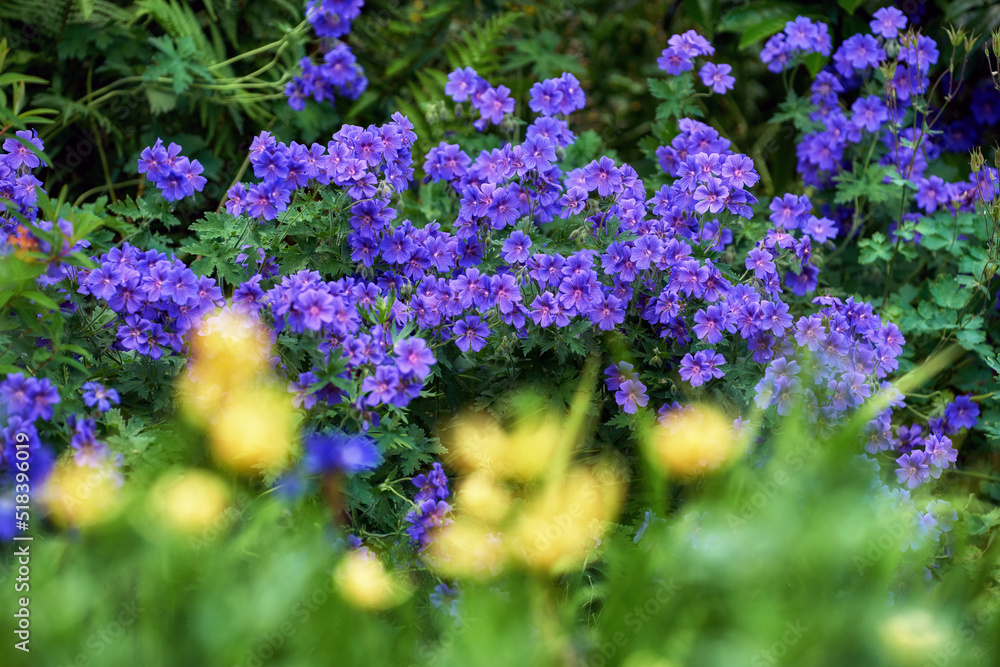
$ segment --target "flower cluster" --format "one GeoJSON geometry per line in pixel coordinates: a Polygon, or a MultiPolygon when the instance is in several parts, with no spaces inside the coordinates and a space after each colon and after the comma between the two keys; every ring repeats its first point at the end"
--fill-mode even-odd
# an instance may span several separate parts
{"type": "MultiPolygon", "coordinates": [[[[469,101],[470,105],[480,113],[480,119],[474,121],[474,127],[482,132],[489,124],[499,125],[506,114],[512,113],[516,104],[509,88],[501,84],[494,88],[471,67],[457,69],[449,74],[445,92],[456,102],[469,101]]],[[[560,101],[565,98],[568,104],[573,105],[572,98],[564,94],[564,89],[554,90],[549,96],[554,98],[557,93],[560,101]]],[[[536,106],[541,106],[546,95],[539,92],[532,94],[536,106]]],[[[550,109],[552,104],[545,104],[545,109],[550,109]]],[[[579,90],[578,81],[575,90],[579,90]]]]}
{"type": "Polygon", "coordinates": [[[43,445],[38,430],[38,423],[53,420],[54,406],[62,402],[58,390],[48,378],[25,377],[24,373],[11,373],[0,384],[0,421],[4,422],[0,433],[0,489],[12,488],[15,473],[28,471],[24,466],[29,466],[32,480],[43,480],[53,464],[53,456],[49,448],[43,445]],[[18,451],[27,450],[27,459],[18,457],[18,451]]]}
{"type": "MultiPolygon", "coordinates": [[[[382,300],[387,286],[348,278],[324,282],[316,271],[303,270],[284,278],[266,293],[259,287],[259,274],[236,290],[234,297],[235,307],[249,308],[255,313],[266,307],[278,332],[288,327],[295,333],[316,332],[321,340],[317,349],[329,359],[345,359],[348,372],[362,379],[359,407],[364,409],[383,404],[403,407],[418,395],[436,360],[423,338],[414,337],[393,339],[389,330],[380,324],[366,325],[358,309],[372,308],[382,300]]],[[[332,405],[343,399],[343,392],[330,383],[318,386],[315,372],[302,373],[290,387],[297,405],[310,409],[321,399],[332,405]]]]}
{"type": "Polygon", "coordinates": [[[430,472],[413,477],[411,483],[419,489],[414,499],[414,507],[405,517],[405,521],[410,524],[406,531],[411,540],[421,550],[425,549],[433,540],[436,529],[452,524],[450,516],[451,506],[446,501],[450,494],[447,476],[440,463],[434,463],[430,472]]]}
{"type": "Polygon", "coordinates": [[[814,22],[800,15],[795,20],[787,22],[783,30],[769,38],[762,50],[760,56],[761,61],[767,65],[769,71],[777,73],[790,66],[799,57],[814,53],[829,57],[832,46],[832,42],[827,23],[814,22]]]}
{"type": "Polygon", "coordinates": [[[119,319],[115,347],[120,350],[132,351],[158,360],[165,351],[180,353],[184,346],[183,337],[205,314],[225,304],[222,293],[214,279],[197,275],[182,262],[156,250],[142,251],[126,242],[119,248],[115,248],[95,259],[99,267],[79,271],[79,293],[95,297],[118,315],[119,319]]]}
{"type": "Polygon", "coordinates": [[[316,35],[321,38],[339,38],[345,36],[350,30],[353,20],[358,17],[364,4],[364,0],[312,0],[307,7],[306,16],[316,35]]]}
{"type": "MultiPolygon", "coordinates": [[[[28,146],[44,151],[44,144],[35,130],[22,130],[3,140],[3,151],[0,155],[0,197],[11,203],[0,202],[0,257],[9,254],[25,257],[32,253],[46,255],[46,271],[35,280],[41,287],[54,285],[73,272],[75,268],[64,263],[65,258],[90,246],[87,239],[73,240],[74,228],[71,222],[61,218],[55,222],[38,219],[38,194],[43,191],[42,183],[31,171],[48,165],[28,146]]],[[[36,254],[31,261],[38,261],[36,254]]]]}
{"type": "MultiPolygon", "coordinates": [[[[359,225],[358,229],[371,235],[375,230],[371,226],[375,212],[385,211],[385,216],[396,215],[384,198],[393,192],[405,190],[413,176],[411,147],[416,137],[408,120],[397,112],[389,124],[364,128],[345,125],[325,147],[317,143],[307,146],[293,142],[288,145],[277,141],[271,133],[264,131],[251,142],[249,158],[255,175],[263,181],[252,185],[237,183],[229,190],[226,211],[233,215],[246,214],[263,222],[275,219],[278,213],[285,211],[294,191],[313,183],[343,187],[352,198],[359,201],[352,210],[359,225]]],[[[380,223],[387,221],[390,217],[381,217],[380,223]]]]}
{"type": "MultiPolygon", "coordinates": [[[[716,49],[703,37],[691,29],[684,33],[672,35],[668,40],[668,47],[664,49],[657,61],[659,68],[674,76],[693,69],[695,57],[713,55],[716,49]]],[[[731,75],[732,69],[731,65],[706,62],[699,71],[699,76],[703,84],[716,93],[722,94],[734,88],[735,78],[731,75]]]]}
{"type": "Polygon", "coordinates": [[[329,101],[332,105],[337,95],[356,100],[367,87],[368,82],[363,70],[349,46],[337,40],[349,33],[353,20],[358,17],[365,0],[312,0],[306,10],[306,17],[318,38],[322,39],[323,59],[321,64],[314,64],[308,56],[300,61],[301,73],[286,84],[285,94],[291,107],[298,111],[304,110],[306,98],[311,97],[317,102],[329,101]]]}
{"type": "MultiPolygon", "coordinates": [[[[4,153],[0,155],[0,196],[16,205],[16,212],[29,221],[36,220],[38,192],[41,188],[42,182],[31,172],[46,165],[43,160],[30,149],[29,145],[40,151],[44,149],[44,145],[34,129],[15,132],[15,137],[7,137],[3,142],[4,153]]],[[[18,226],[16,217],[9,214],[0,218],[3,234],[12,236],[16,234],[18,226]]],[[[0,213],[5,212],[9,205],[5,203],[0,203],[0,213]]],[[[8,245],[17,243],[7,239],[8,245]]]]}
{"type": "Polygon", "coordinates": [[[373,440],[368,436],[361,434],[348,435],[337,431],[322,433],[315,433],[305,437],[303,465],[306,472],[313,475],[328,475],[338,473],[352,474],[373,469],[381,462],[381,456],[373,440]]]}
{"type": "Polygon", "coordinates": [[[942,471],[947,469],[956,463],[958,455],[949,436],[954,435],[964,429],[972,429],[977,423],[981,408],[967,395],[956,397],[953,401],[946,405],[943,416],[929,420],[929,432],[925,437],[922,426],[916,424],[900,426],[891,444],[894,451],[899,453],[895,473],[900,484],[905,484],[912,489],[926,482],[931,478],[938,479],[942,471]]]}
{"type": "Polygon", "coordinates": [[[303,111],[306,101],[310,96],[317,102],[328,101],[331,105],[338,95],[350,99],[357,99],[367,87],[368,82],[363,69],[358,63],[355,55],[345,43],[335,43],[323,56],[322,63],[314,64],[309,57],[300,60],[301,73],[286,84],[285,92],[290,106],[297,111],[303,111]]]}
{"type": "Polygon", "coordinates": [[[183,147],[173,142],[164,148],[161,138],[157,138],[154,144],[143,149],[138,160],[138,170],[140,174],[145,174],[147,179],[156,185],[166,200],[175,201],[193,195],[203,189],[207,181],[201,174],[204,169],[197,159],[192,160],[180,154],[183,147]]]}
{"type": "MultiPolygon", "coordinates": [[[[805,134],[797,144],[797,170],[807,185],[823,188],[833,185],[835,176],[849,168],[851,160],[848,149],[853,146],[866,153],[877,139],[885,146],[877,163],[891,167],[896,178],[910,180],[916,184],[915,204],[926,214],[945,207],[953,212],[973,210],[977,198],[995,199],[995,187],[982,188],[983,182],[991,182],[997,171],[988,167],[979,174],[971,173],[966,181],[946,182],[940,176],[924,174],[928,166],[944,149],[966,153],[974,127],[966,129],[962,122],[948,126],[943,136],[904,126],[903,119],[909,106],[920,116],[918,101],[930,87],[929,70],[940,58],[934,39],[911,32],[900,32],[906,25],[906,18],[895,7],[878,10],[871,24],[872,34],[858,33],[845,40],[833,54],[833,65],[818,73],[811,85],[810,100],[815,107],[809,118],[822,125],[823,129],[805,134]],[[885,96],[858,92],[863,77],[876,76],[885,79],[883,68],[893,76],[884,80],[885,96]]],[[[792,56],[785,47],[789,44],[822,44],[828,55],[829,37],[817,41],[812,37],[791,38],[792,32],[826,35],[826,26],[800,17],[768,42],[778,44],[782,55],[766,46],[761,57],[774,72],[792,63],[792,56]]],[[[988,95],[996,98],[995,94],[982,92],[974,98],[982,106],[988,95]]]]}
{"type": "Polygon", "coordinates": [[[70,445],[73,451],[73,461],[79,466],[88,467],[109,471],[116,485],[120,486],[124,482],[124,478],[116,468],[121,468],[124,458],[121,453],[113,453],[106,443],[99,441],[96,434],[97,426],[94,418],[83,418],[76,414],[71,414],[67,419],[67,424],[72,433],[70,445]]]}

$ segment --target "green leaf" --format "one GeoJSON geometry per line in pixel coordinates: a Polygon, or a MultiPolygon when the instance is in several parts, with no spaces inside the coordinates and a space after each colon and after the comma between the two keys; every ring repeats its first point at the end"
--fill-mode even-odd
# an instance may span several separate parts
{"type": "Polygon", "coordinates": [[[738,46],[739,50],[753,45],[775,34],[783,29],[787,22],[796,18],[791,14],[782,14],[772,18],[764,19],[758,23],[748,28],[741,34],[738,46]]]}
{"type": "Polygon", "coordinates": [[[193,40],[189,36],[182,37],[175,42],[169,35],[149,38],[148,42],[160,52],[154,56],[154,60],[143,75],[144,81],[155,82],[161,77],[171,77],[174,93],[180,95],[188,90],[196,75],[208,80],[213,80],[212,73],[205,67],[197,62],[196,58],[199,54],[193,40]]]}
{"type": "Polygon", "coordinates": [[[720,4],[719,0],[684,0],[683,3],[685,11],[690,18],[697,24],[709,32],[713,32],[720,16],[720,4]]]}
{"type": "Polygon", "coordinates": [[[961,290],[955,278],[950,276],[942,276],[936,281],[930,284],[929,288],[934,301],[939,305],[945,308],[956,310],[961,309],[968,301],[972,294],[969,290],[961,290]]]}
{"type": "Polygon", "coordinates": [[[838,5],[846,10],[853,15],[856,10],[864,3],[864,0],[838,0],[838,5]]]}
{"type": "Polygon", "coordinates": [[[840,204],[852,203],[856,198],[878,204],[898,200],[898,187],[881,182],[890,169],[888,167],[879,165],[869,165],[860,175],[854,172],[843,171],[833,178],[837,184],[837,189],[834,202],[840,204]]]}
{"type": "Polygon", "coordinates": [[[176,108],[177,98],[176,94],[161,90],[146,88],[145,91],[150,110],[153,115],[160,115],[172,111],[176,108]]]}
{"type": "Polygon", "coordinates": [[[858,241],[858,246],[860,250],[859,261],[862,264],[870,264],[879,261],[890,261],[892,254],[892,248],[881,232],[877,232],[869,238],[863,238],[858,241]]]}
{"type": "Polygon", "coordinates": [[[817,52],[818,53],[811,53],[803,58],[803,62],[806,66],[812,76],[815,77],[829,61],[829,58],[817,52]]]}
{"type": "Polygon", "coordinates": [[[9,73],[0,74],[0,85],[5,85],[18,82],[40,84],[47,84],[48,80],[39,77],[13,72],[7,72],[9,73]]]}
{"type": "Polygon", "coordinates": [[[964,518],[967,531],[970,535],[980,535],[984,534],[990,529],[996,526],[1000,525],[1000,507],[985,514],[967,514],[964,518]]]}

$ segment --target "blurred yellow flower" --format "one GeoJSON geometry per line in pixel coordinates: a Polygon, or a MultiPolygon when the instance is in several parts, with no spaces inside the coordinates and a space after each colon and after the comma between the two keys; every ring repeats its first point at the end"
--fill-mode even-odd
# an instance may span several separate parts
{"type": "Polygon", "coordinates": [[[708,405],[696,405],[691,408],[672,411],[651,429],[648,440],[651,458],[664,472],[676,476],[698,475],[710,470],[714,470],[738,457],[742,451],[743,443],[732,430],[732,422],[718,410],[708,405]]]}
{"type": "Polygon", "coordinates": [[[410,594],[411,588],[405,581],[387,572],[378,558],[368,552],[357,550],[348,552],[334,572],[334,579],[342,596],[349,604],[363,609],[376,610],[385,609],[402,603],[410,594]]]}
{"type": "Polygon", "coordinates": [[[503,534],[495,531],[492,526],[468,516],[458,516],[452,524],[439,529],[434,540],[429,546],[424,557],[429,566],[443,576],[454,577],[485,578],[497,576],[503,569],[506,557],[503,534]]]}
{"type": "Polygon", "coordinates": [[[221,478],[205,470],[191,469],[181,472],[171,472],[164,475],[159,479],[151,490],[148,500],[153,513],[160,521],[176,531],[194,535],[206,532],[223,515],[231,500],[229,489],[221,478]]]}
{"type": "Polygon", "coordinates": [[[502,520],[509,510],[512,503],[511,493],[495,479],[493,475],[487,472],[479,471],[459,481],[456,494],[457,502],[465,512],[476,518],[489,523],[497,523],[502,520]]]}
{"type": "Polygon", "coordinates": [[[513,555],[530,567],[551,572],[562,572],[578,566],[598,547],[609,522],[616,517],[624,495],[624,484],[613,476],[600,474],[601,470],[577,466],[560,479],[553,480],[530,499],[513,526],[511,547],[513,555]]]}
{"type": "Polygon", "coordinates": [[[268,386],[235,391],[221,409],[218,420],[210,429],[213,455],[220,464],[237,472],[250,473],[272,470],[280,467],[288,461],[293,451],[296,435],[296,414],[288,394],[275,387],[268,386]]]}
{"type": "Polygon", "coordinates": [[[445,437],[450,463],[464,472],[483,470],[489,471],[498,477],[526,481],[536,479],[552,471],[553,464],[557,463],[559,454],[569,449],[571,445],[566,439],[563,421],[552,415],[534,416],[518,420],[510,431],[505,430],[495,419],[484,413],[469,412],[458,417],[445,437]]]}
{"type": "Polygon", "coordinates": [[[939,651],[951,638],[950,633],[945,629],[947,625],[926,610],[916,609],[895,614],[882,622],[879,628],[879,635],[886,651],[893,660],[893,664],[908,665],[922,665],[926,663],[928,655],[935,651],[939,651]]]}
{"type": "Polygon", "coordinates": [[[187,417],[198,423],[215,422],[232,392],[266,383],[269,378],[269,365],[272,337],[260,323],[246,315],[225,309],[204,319],[188,337],[191,347],[191,357],[178,387],[183,411],[187,417]]]}
{"type": "Polygon", "coordinates": [[[103,464],[97,467],[79,466],[70,458],[63,458],[54,468],[41,491],[40,500],[55,522],[65,527],[86,527],[106,521],[114,515],[120,506],[121,474],[110,464],[103,464]]]}

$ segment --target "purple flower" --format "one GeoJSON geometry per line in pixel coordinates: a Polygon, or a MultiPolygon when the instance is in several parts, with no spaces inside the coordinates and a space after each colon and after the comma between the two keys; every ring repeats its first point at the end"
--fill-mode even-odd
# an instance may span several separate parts
{"type": "Polygon", "coordinates": [[[381,365],[376,367],[374,375],[365,377],[362,383],[361,390],[369,394],[366,400],[367,405],[372,406],[380,404],[388,404],[393,402],[399,392],[400,386],[398,373],[396,367],[381,365]]]}
{"type": "Polygon", "coordinates": [[[793,21],[789,21],[785,24],[784,31],[787,38],[786,42],[789,48],[807,51],[812,51],[819,36],[819,28],[807,18],[803,16],[799,16],[793,21]]]}
{"type": "Polygon", "coordinates": [[[495,88],[490,87],[484,92],[478,105],[476,105],[479,110],[484,121],[488,120],[493,124],[500,124],[503,118],[504,114],[513,112],[515,104],[514,100],[510,95],[510,89],[501,84],[495,88]]]}
{"type": "Polygon", "coordinates": [[[315,331],[321,329],[324,323],[333,323],[335,314],[334,299],[328,292],[310,288],[301,293],[296,300],[295,309],[302,315],[302,323],[305,328],[315,331]]]}
{"type": "Polygon", "coordinates": [[[726,200],[730,193],[730,189],[723,185],[721,180],[713,176],[709,176],[706,183],[698,186],[694,192],[693,196],[696,201],[695,210],[699,213],[703,214],[707,212],[715,214],[725,208],[726,200]]]}
{"type": "Polygon", "coordinates": [[[449,95],[455,102],[465,102],[476,91],[483,79],[470,66],[463,69],[457,69],[448,75],[448,82],[445,86],[445,94],[449,95]]]}
{"type": "Polygon", "coordinates": [[[348,474],[354,474],[362,471],[374,469],[382,459],[375,442],[369,437],[362,434],[349,435],[336,431],[325,433],[314,433],[305,438],[304,447],[305,453],[303,464],[308,473],[325,475],[341,472],[348,474]]]}
{"type": "Polygon", "coordinates": [[[825,217],[819,218],[811,215],[803,226],[803,232],[807,234],[818,243],[823,243],[835,237],[839,231],[837,224],[832,220],[825,217]]]}
{"type": "Polygon", "coordinates": [[[248,202],[246,186],[242,183],[236,183],[227,191],[227,199],[225,205],[227,213],[233,216],[239,216],[246,210],[248,202]]]}
{"type": "Polygon", "coordinates": [[[745,261],[745,267],[754,272],[755,277],[762,280],[766,278],[768,274],[775,272],[776,266],[770,253],[762,249],[754,248],[749,251],[748,257],[745,261]]]}
{"type": "Polygon", "coordinates": [[[39,379],[30,377],[24,381],[26,391],[30,397],[30,406],[26,417],[30,421],[42,420],[47,421],[53,417],[53,405],[60,403],[61,399],[57,389],[47,377],[39,379]]]}
{"type": "Polygon", "coordinates": [[[801,217],[808,213],[810,207],[807,198],[803,197],[801,198],[792,194],[787,194],[782,197],[774,197],[770,206],[772,213],[770,217],[771,220],[777,228],[786,229],[799,229],[801,217]]]}
{"type": "Polygon", "coordinates": [[[789,309],[788,305],[782,302],[776,302],[766,301],[761,304],[760,326],[762,330],[771,332],[776,336],[782,336],[787,328],[792,326],[793,318],[789,313],[789,309]]]}
{"type": "Polygon", "coordinates": [[[529,170],[534,169],[541,171],[549,168],[556,159],[555,143],[548,138],[541,136],[530,137],[522,144],[523,152],[523,160],[525,168],[529,170]]]}
{"type": "Polygon", "coordinates": [[[486,217],[489,218],[491,227],[496,230],[500,230],[516,221],[519,216],[519,203],[516,195],[509,188],[495,190],[492,200],[486,211],[486,217]]]}
{"type": "Polygon", "coordinates": [[[486,339],[490,333],[488,326],[477,316],[468,316],[463,319],[455,323],[452,329],[456,344],[463,352],[467,351],[471,348],[473,352],[478,352],[486,345],[486,339]]]}
{"type": "Polygon", "coordinates": [[[894,7],[884,7],[874,11],[873,18],[870,22],[872,32],[887,39],[894,39],[902,29],[906,26],[907,20],[903,12],[894,7]]]}
{"type": "Polygon", "coordinates": [[[8,153],[2,157],[4,163],[12,170],[24,169],[28,170],[38,168],[42,163],[40,158],[28,148],[27,144],[32,145],[40,151],[45,149],[42,140],[38,138],[37,130],[15,131],[16,138],[10,137],[4,140],[3,149],[8,153]]]}
{"type": "Polygon", "coordinates": [[[6,408],[7,413],[11,416],[27,417],[30,412],[37,380],[30,378],[26,379],[22,373],[11,373],[0,385],[0,400],[6,408]]]}
{"type": "Polygon", "coordinates": [[[815,352],[819,349],[825,334],[821,318],[814,315],[807,318],[803,316],[796,324],[796,331],[794,338],[799,346],[807,347],[811,351],[815,352]]]}
{"type": "Polygon", "coordinates": [[[980,412],[980,408],[976,403],[972,402],[970,395],[962,395],[956,397],[954,401],[945,407],[945,418],[948,424],[956,431],[962,428],[972,429],[977,423],[980,412]]]}
{"type": "Polygon", "coordinates": [[[693,65],[690,58],[675,47],[669,47],[662,50],[661,56],[657,60],[657,66],[671,75],[677,76],[684,72],[692,69],[693,65]]]}
{"type": "Polygon", "coordinates": [[[754,167],[753,160],[747,156],[742,154],[735,154],[726,157],[721,169],[721,176],[728,181],[727,186],[733,188],[740,188],[751,187],[759,181],[759,176],[754,167]]]}
{"type": "Polygon", "coordinates": [[[712,89],[712,91],[718,94],[725,94],[725,91],[734,89],[735,78],[729,73],[733,70],[729,64],[723,64],[716,65],[708,61],[699,71],[699,75],[704,85],[712,89]]]}
{"type": "Polygon", "coordinates": [[[448,498],[449,494],[448,478],[440,463],[435,462],[432,467],[431,471],[425,474],[420,474],[411,478],[411,483],[419,489],[416,498],[418,501],[432,498],[443,499],[448,498]]]}
{"type": "Polygon", "coordinates": [[[102,384],[95,382],[87,382],[82,387],[82,395],[84,402],[87,407],[97,407],[98,412],[104,413],[110,410],[112,402],[117,406],[120,402],[120,396],[115,388],[107,389],[102,384]]]}
{"type": "Polygon", "coordinates": [[[605,383],[607,389],[613,391],[619,389],[622,383],[629,379],[638,381],[638,374],[633,371],[633,365],[627,362],[622,361],[611,365],[605,369],[604,373],[607,377],[605,383]]]}
{"type": "Polygon", "coordinates": [[[394,352],[397,358],[396,365],[404,374],[413,374],[422,380],[430,374],[430,366],[437,362],[433,354],[422,338],[412,337],[407,339],[397,341],[394,346],[394,352]]]}
{"type": "Polygon", "coordinates": [[[930,67],[938,62],[939,52],[933,39],[924,35],[919,35],[911,39],[904,39],[898,58],[921,72],[925,73],[929,71],[930,67]]]}
{"type": "Polygon", "coordinates": [[[926,456],[926,462],[930,465],[942,470],[947,468],[957,461],[958,451],[952,446],[952,442],[947,436],[932,434],[923,442],[926,456]]]}
{"type": "Polygon", "coordinates": [[[896,460],[899,467],[895,472],[897,479],[900,484],[906,483],[909,488],[914,488],[921,485],[925,481],[929,479],[930,475],[929,469],[925,459],[925,453],[915,449],[908,454],[903,454],[896,460]]]}
{"type": "Polygon", "coordinates": [[[723,332],[726,328],[727,318],[725,312],[722,307],[714,305],[704,309],[699,309],[694,316],[695,325],[693,329],[698,339],[705,339],[710,344],[716,344],[723,341],[723,332]]]}
{"type": "Polygon", "coordinates": [[[681,379],[689,382],[694,388],[714,378],[724,377],[724,372],[718,368],[726,362],[723,356],[711,350],[701,350],[694,354],[688,353],[681,360],[679,371],[681,379]]]}
{"type": "Polygon", "coordinates": [[[606,295],[602,295],[592,302],[590,313],[590,320],[598,325],[599,329],[605,331],[610,331],[614,329],[616,324],[624,323],[625,311],[621,300],[612,294],[606,295]]]}
{"type": "Polygon", "coordinates": [[[492,293],[499,311],[504,315],[508,315],[514,312],[518,307],[522,298],[517,282],[513,276],[509,274],[503,274],[494,277],[492,283],[492,293]]]}
{"type": "Polygon", "coordinates": [[[527,262],[529,255],[528,250],[532,247],[532,242],[529,236],[520,230],[516,230],[504,241],[501,250],[505,261],[513,264],[527,262]]]}
{"type": "Polygon", "coordinates": [[[637,411],[637,407],[643,407],[647,405],[648,401],[648,397],[645,393],[646,388],[644,384],[637,380],[630,379],[624,381],[617,390],[615,397],[616,403],[623,408],[626,413],[634,415],[637,411]]]}
{"type": "Polygon", "coordinates": [[[950,200],[949,189],[943,179],[935,175],[933,175],[928,178],[916,178],[917,190],[915,196],[916,203],[928,213],[932,213],[937,210],[939,204],[945,204],[950,200]]]}
{"type": "Polygon", "coordinates": [[[888,112],[880,97],[875,95],[870,95],[866,97],[857,99],[852,106],[852,120],[856,126],[864,128],[870,132],[877,132],[881,127],[884,122],[888,120],[888,112]]]}
{"type": "Polygon", "coordinates": [[[308,410],[315,406],[318,401],[318,392],[312,390],[318,380],[313,372],[304,372],[300,374],[297,382],[290,382],[288,388],[290,392],[294,394],[292,401],[294,407],[308,410]]]}
{"type": "Polygon", "coordinates": [[[533,112],[549,116],[559,112],[559,108],[563,95],[557,79],[549,79],[534,83],[529,92],[531,97],[529,103],[529,107],[533,112]]]}
{"type": "Polygon", "coordinates": [[[838,50],[854,70],[863,70],[869,67],[878,67],[879,63],[886,59],[886,54],[873,36],[860,33],[846,39],[838,50]]]}
{"type": "Polygon", "coordinates": [[[606,156],[602,156],[599,160],[593,161],[584,168],[584,178],[588,192],[596,189],[600,197],[606,197],[620,190],[622,183],[621,171],[616,167],[613,160],[606,156]]]}

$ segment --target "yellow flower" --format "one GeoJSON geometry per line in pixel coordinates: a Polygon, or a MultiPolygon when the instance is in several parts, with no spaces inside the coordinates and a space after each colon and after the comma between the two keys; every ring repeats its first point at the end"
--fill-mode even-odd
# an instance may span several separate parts
{"type": "Polygon", "coordinates": [[[43,487],[40,499],[55,522],[63,526],[76,527],[86,527],[100,523],[110,518],[118,509],[120,497],[121,475],[109,464],[103,464],[98,467],[78,466],[71,458],[64,458],[55,467],[43,487]]]}
{"type": "Polygon", "coordinates": [[[296,414],[288,394],[277,388],[268,386],[235,391],[221,408],[217,421],[210,429],[213,455],[220,464],[237,472],[246,473],[269,471],[283,466],[291,457],[296,437],[296,414]]]}
{"type": "Polygon", "coordinates": [[[648,439],[651,457],[666,473],[676,476],[698,475],[710,470],[714,470],[736,458],[742,448],[742,443],[736,438],[730,421],[718,410],[706,405],[699,405],[690,410],[680,410],[670,413],[664,420],[653,427],[648,439]]]}
{"type": "Polygon", "coordinates": [[[150,508],[157,517],[171,528],[180,532],[195,535],[206,532],[222,516],[230,502],[230,492],[223,480],[216,475],[202,470],[192,469],[182,472],[171,472],[161,477],[151,490],[149,498],[150,508]]]}
{"type": "Polygon", "coordinates": [[[608,525],[616,516],[624,495],[624,484],[610,475],[602,474],[601,470],[578,466],[559,479],[551,481],[532,498],[518,517],[511,531],[512,535],[511,548],[513,555],[530,567],[549,572],[563,572],[578,566],[600,545],[601,538],[608,525]]]}
{"type": "Polygon", "coordinates": [[[377,610],[389,608],[403,602],[410,595],[410,586],[400,579],[388,573],[378,559],[369,553],[357,550],[348,552],[335,571],[334,579],[344,599],[354,606],[364,609],[377,610]]]}

